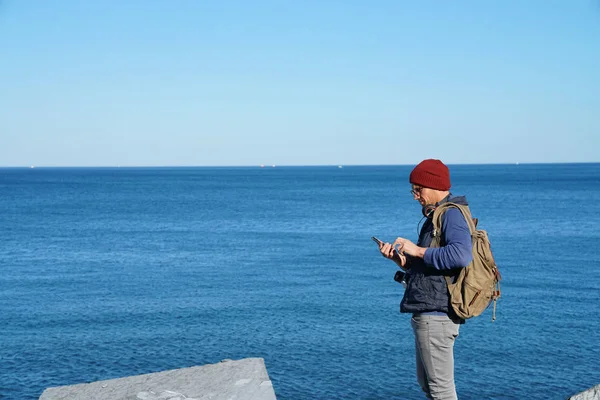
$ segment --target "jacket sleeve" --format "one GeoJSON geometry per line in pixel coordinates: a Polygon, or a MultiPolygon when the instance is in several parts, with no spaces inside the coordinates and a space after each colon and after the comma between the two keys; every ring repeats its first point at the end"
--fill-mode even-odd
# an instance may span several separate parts
{"type": "Polygon", "coordinates": [[[449,208],[444,214],[442,220],[442,233],[445,245],[438,248],[428,248],[424,255],[424,261],[427,266],[440,270],[466,267],[472,260],[472,241],[469,227],[460,210],[453,208],[449,208]]]}

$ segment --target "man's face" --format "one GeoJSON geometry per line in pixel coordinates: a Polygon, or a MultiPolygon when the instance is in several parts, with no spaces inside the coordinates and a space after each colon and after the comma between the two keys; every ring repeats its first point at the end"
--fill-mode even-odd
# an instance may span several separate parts
{"type": "Polygon", "coordinates": [[[433,198],[434,192],[432,189],[426,188],[416,185],[412,185],[411,193],[412,193],[415,200],[419,202],[423,206],[429,204],[434,204],[433,198]]]}

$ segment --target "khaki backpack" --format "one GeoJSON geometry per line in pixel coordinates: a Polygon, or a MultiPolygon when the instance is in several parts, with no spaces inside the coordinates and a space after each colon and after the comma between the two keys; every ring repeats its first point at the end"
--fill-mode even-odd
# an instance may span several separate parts
{"type": "Polygon", "coordinates": [[[447,202],[436,208],[432,220],[434,229],[431,247],[440,247],[442,237],[441,224],[443,213],[451,207],[459,209],[467,222],[471,233],[473,247],[472,251],[473,259],[467,267],[461,269],[457,275],[451,277],[446,276],[451,305],[458,318],[467,319],[480,315],[493,301],[492,321],[496,320],[496,302],[500,295],[500,284],[501,276],[494,260],[487,232],[477,228],[477,219],[472,217],[468,206],[447,202]]]}

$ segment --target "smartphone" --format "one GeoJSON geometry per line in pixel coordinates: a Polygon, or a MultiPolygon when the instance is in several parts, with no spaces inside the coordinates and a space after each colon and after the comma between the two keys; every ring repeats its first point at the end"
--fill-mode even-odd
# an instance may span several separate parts
{"type": "MultiPolygon", "coordinates": [[[[374,236],[373,236],[370,238],[380,246],[383,244],[385,243],[376,237],[374,236]]],[[[398,252],[395,248],[394,251],[395,253],[399,253],[398,252]]]]}

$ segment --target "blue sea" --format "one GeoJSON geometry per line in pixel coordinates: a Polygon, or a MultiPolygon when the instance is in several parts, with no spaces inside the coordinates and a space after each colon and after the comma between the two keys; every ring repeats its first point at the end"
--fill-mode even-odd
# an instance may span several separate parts
{"type": "MultiPolygon", "coordinates": [[[[409,166],[326,166],[320,167],[164,168],[0,168],[0,268],[0,399],[37,399],[45,388],[142,374],[249,357],[263,357],[278,399],[423,399],[415,377],[414,346],[409,315],[398,313],[404,288],[393,280],[397,266],[382,257],[370,236],[390,241],[401,235],[415,241],[422,211],[409,193],[409,166]]],[[[455,347],[457,391],[461,399],[565,399],[600,382],[600,164],[515,164],[511,165],[452,165],[453,195],[466,195],[480,227],[488,231],[503,280],[496,321],[492,323],[490,310],[462,326],[455,347]]]]}

